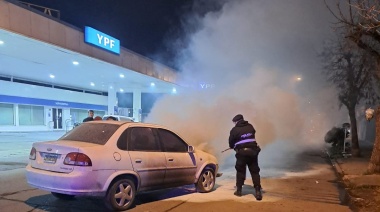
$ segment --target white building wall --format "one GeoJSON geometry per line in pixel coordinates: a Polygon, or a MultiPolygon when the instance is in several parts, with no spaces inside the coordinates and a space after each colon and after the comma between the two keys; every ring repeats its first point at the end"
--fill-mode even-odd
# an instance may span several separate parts
{"type": "MultiPolygon", "coordinates": [[[[87,104],[102,105],[107,105],[108,101],[108,97],[99,95],[84,93],[38,86],[19,83],[10,82],[6,81],[0,81],[0,95],[6,95],[11,96],[33,98],[71,102],[87,104]]],[[[0,126],[0,132],[9,131],[44,131],[53,130],[52,116],[51,112],[53,108],[58,108],[62,109],[62,130],[66,131],[72,129],[72,124],[68,122],[70,118],[70,108],[62,106],[63,107],[55,106],[44,106],[45,116],[45,124],[40,126],[19,126],[18,121],[19,120],[18,113],[18,104],[14,104],[15,114],[14,113],[15,122],[15,126],[0,126]]]]}
{"type": "Polygon", "coordinates": [[[72,121],[71,123],[70,109],[68,108],[64,108],[62,113],[63,113],[62,129],[66,130],[67,131],[72,129],[73,125],[72,121]]]}

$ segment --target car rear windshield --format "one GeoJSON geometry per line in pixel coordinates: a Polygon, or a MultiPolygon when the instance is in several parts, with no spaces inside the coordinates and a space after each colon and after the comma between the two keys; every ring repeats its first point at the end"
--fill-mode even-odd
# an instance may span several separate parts
{"type": "Polygon", "coordinates": [[[104,124],[100,123],[94,124],[90,123],[86,123],[78,126],[64,135],[60,138],[57,140],[70,140],[84,142],[104,145],[115,132],[118,129],[120,125],[114,124],[104,124]]]}

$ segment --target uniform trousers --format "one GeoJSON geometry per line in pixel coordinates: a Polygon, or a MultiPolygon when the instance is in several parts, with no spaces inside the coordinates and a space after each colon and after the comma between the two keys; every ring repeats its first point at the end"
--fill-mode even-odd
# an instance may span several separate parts
{"type": "Polygon", "coordinates": [[[254,187],[256,187],[261,188],[260,177],[259,173],[260,169],[258,163],[258,150],[249,148],[243,148],[245,149],[236,150],[236,154],[235,155],[236,159],[236,163],[235,168],[237,172],[236,175],[236,184],[237,188],[241,188],[243,186],[246,174],[246,167],[248,167],[248,169],[251,175],[254,187]]]}

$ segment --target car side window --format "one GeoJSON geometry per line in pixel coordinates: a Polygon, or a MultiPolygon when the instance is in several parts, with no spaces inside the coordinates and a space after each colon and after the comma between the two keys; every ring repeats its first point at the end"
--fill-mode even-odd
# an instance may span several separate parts
{"type": "Polygon", "coordinates": [[[128,130],[125,130],[121,135],[118,140],[117,143],[117,147],[122,150],[127,150],[127,142],[128,130]]]}
{"type": "Polygon", "coordinates": [[[162,146],[163,144],[164,150],[164,151],[169,152],[187,152],[188,150],[188,146],[180,137],[173,133],[167,130],[163,129],[157,129],[162,146]]]}
{"type": "Polygon", "coordinates": [[[131,151],[155,151],[153,152],[161,151],[161,149],[157,140],[154,136],[151,128],[143,127],[134,127],[129,129],[130,131],[128,142],[128,149],[131,151]]]}

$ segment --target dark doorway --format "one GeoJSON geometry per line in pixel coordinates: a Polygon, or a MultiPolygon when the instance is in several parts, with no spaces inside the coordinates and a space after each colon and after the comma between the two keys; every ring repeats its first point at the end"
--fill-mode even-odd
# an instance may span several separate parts
{"type": "Polygon", "coordinates": [[[53,114],[54,129],[62,129],[62,109],[57,108],[53,108],[53,112],[52,116],[53,114]]]}

